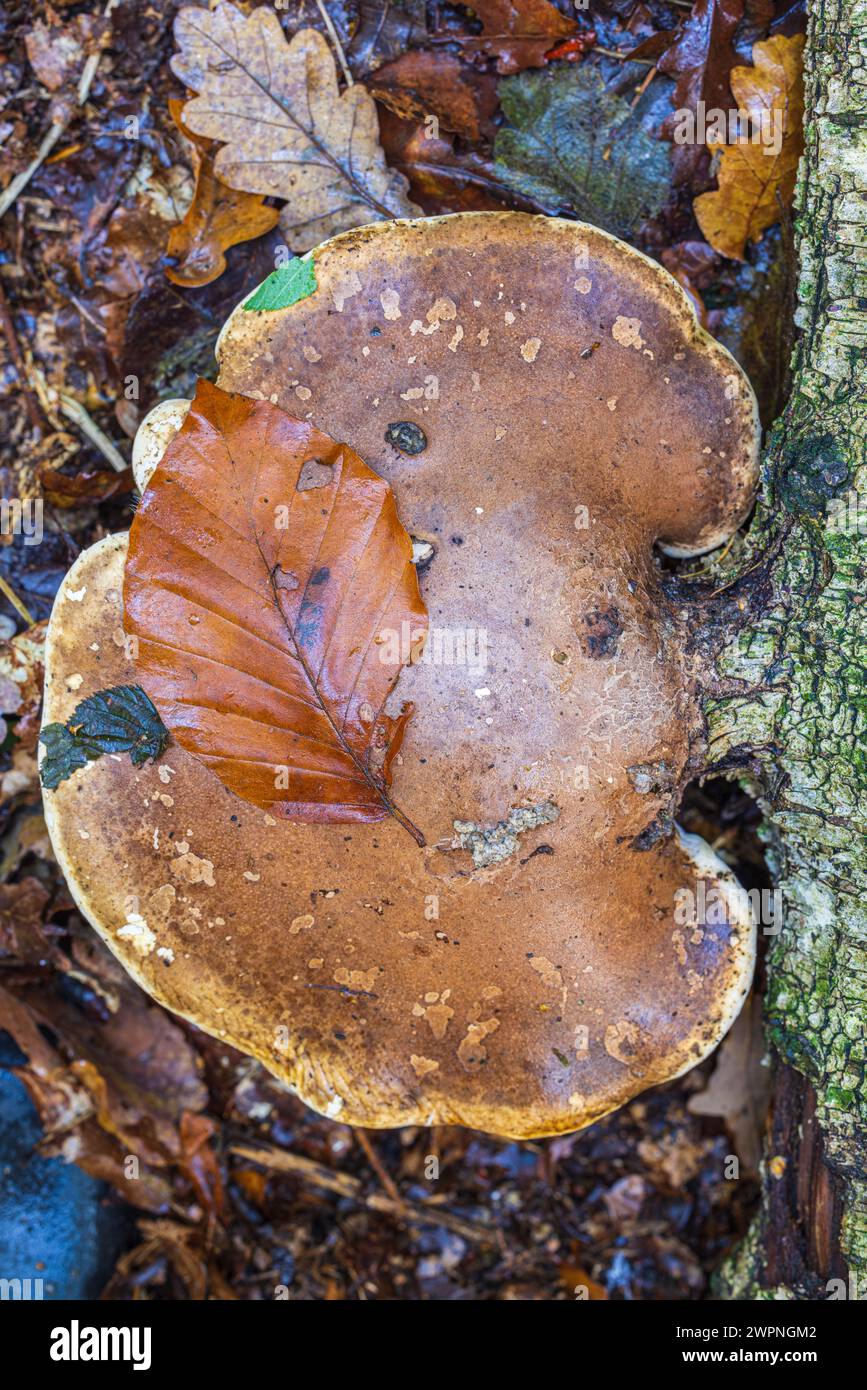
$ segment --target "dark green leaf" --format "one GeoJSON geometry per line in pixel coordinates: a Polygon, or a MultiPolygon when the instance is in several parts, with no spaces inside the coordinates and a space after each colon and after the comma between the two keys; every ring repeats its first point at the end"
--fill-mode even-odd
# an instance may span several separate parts
{"type": "Polygon", "coordinates": [[[313,294],[317,287],[314,260],[305,258],[295,258],[286,265],[278,268],[264,281],[243,305],[244,311],[271,311],[287,307],[313,294]]]}
{"type": "Polygon", "coordinates": [[[141,687],[119,686],[93,695],[80,702],[65,726],[57,723],[45,726],[39,736],[47,752],[40,771],[43,786],[53,790],[73,772],[103,754],[128,752],[134,765],[139,766],[149,758],[156,758],[164,749],[168,740],[168,733],[155,707],[141,687]]]}
{"type": "Polygon", "coordinates": [[[39,737],[47,752],[40,768],[40,776],[43,786],[48,789],[54,789],[75,771],[84,766],[94,755],[85,750],[66,726],[59,723],[51,723],[41,730],[39,737]]]}
{"type": "Polygon", "coordinates": [[[647,132],[627,101],[607,90],[596,67],[563,64],[544,71],[528,71],[500,82],[501,106],[511,125],[497,133],[495,153],[498,174],[506,185],[552,211],[570,211],[583,219],[628,240],[645,217],[659,211],[667,197],[670,177],[668,147],[647,132]]]}

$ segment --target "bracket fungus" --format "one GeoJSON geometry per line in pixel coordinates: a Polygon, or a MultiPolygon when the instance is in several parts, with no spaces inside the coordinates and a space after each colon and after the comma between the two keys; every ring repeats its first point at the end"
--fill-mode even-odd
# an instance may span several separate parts
{"type": "MultiPolygon", "coordinates": [[[[173,736],[161,756],[137,766],[120,754],[88,760],[45,795],[51,839],[78,905],[135,978],[161,1003],[261,1061],[319,1112],[368,1127],[455,1122],[518,1138],[575,1130],[700,1061],[729,1029],[751,984],[755,933],[744,892],[710,848],[672,823],[680,792],[701,759],[702,721],[686,614],[665,595],[652,548],[697,555],[725,541],[749,513],[757,475],[758,426],[752,389],[731,356],[700,329],[684,293],[661,267],[592,226],[513,213],[469,214],[356,228],[314,251],[315,290],[287,308],[234,311],[220,337],[218,395],[245,398],[246,444],[223,452],[242,498],[314,509],[295,460],[283,496],[270,462],[266,498],[258,461],[272,456],[274,411],[314,453],[319,429],[340,442],[318,468],[351,458],[391,494],[414,555],[429,628],[382,699],[397,723],[400,703],[415,706],[392,764],[394,799],[423,834],[413,837],[394,815],[309,815],[331,772],[306,797],[267,804],[251,782],[233,781],[222,762],[227,741],[254,764],[263,733],[279,741],[298,631],[288,619],[283,642],[248,631],[270,599],[258,588],[243,611],[229,611],[225,576],[248,583],[241,513],[226,517],[220,475],[196,473],[206,447],[205,398],[160,406],[142,425],[134,454],[144,498],[131,533],[102,539],[78,559],[60,589],[48,633],[45,722],[66,722],[87,693],[141,685],[173,736]],[[219,527],[238,528],[231,544],[213,542],[219,527]],[[148,527],[168,527],[164,551],[148,527]]],[[[343,615],[365,606],[366,587],[344,590],[343,615]]],[[[323,541],[340,558],[348,522],[323,541]]],[[[412,644],[412,621],[402,617],[391,637],[412,644]]]]}

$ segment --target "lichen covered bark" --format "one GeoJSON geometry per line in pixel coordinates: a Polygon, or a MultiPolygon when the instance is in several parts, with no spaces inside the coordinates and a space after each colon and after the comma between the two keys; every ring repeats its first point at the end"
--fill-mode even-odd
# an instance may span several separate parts
{"type": "MultiPolygon", "coordinates": [[[[816,1113],[825,1160],[840,1182],[844,1213],[839,1242],[861,1297],[867,1298],[867,704],[867,0],[811,0],[806,61],[806,146],[797,193],[800,266],[798,324],[801,329],[791,399],[766,451],[762,498],[740,591],[748,619],[719,661],[719,693],[707,706],[711,757],[720,765],[742,770],[760,790],[786,911],[782,931],[771,941],[766,1015],[769,1038],[780,1057],[807,1076],[815,1089],[816,1113]]],[[[766,1191],[765,1209],[728,1275],[730,1297],[769,1297],[761,1235],[770,1199],[766,1191]]],[[[818,1278],[812,1286],[775,1290],[771,1297],[825,1297],[818,1278]]],[[[768,1189],[779,1180],[785,1164],[768,1165],[768,1189]]]]}

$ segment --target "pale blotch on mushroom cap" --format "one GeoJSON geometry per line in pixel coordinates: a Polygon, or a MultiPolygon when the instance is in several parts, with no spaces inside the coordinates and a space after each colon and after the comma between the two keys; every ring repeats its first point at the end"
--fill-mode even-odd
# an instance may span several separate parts
{"type": "MultiPolygon", "coordinates": [[[[736,363],[699,329],[684,294],[663,269],[591,227],[515,214],[470,214],[352,231],[314,252],[319,288],[311,298],[272,314],[235,311],[221,339],[219,386],[275,402],[349,443],[393,484],[400,516],[426,560],[420,583],[431,618],[430,658],[403,673],[400,696],[417,704],[395,772],[395,797],[427,834],[421,851],[397,824],[320,826],[279,822],[230,794],[202,764],[172,745],[157,764],[134,769],[127,759],[98,759],[45,797],[51,838],[79,905],[126,966],[158,1000],[262,1061],[319,1111],[364,1126],[456,1122],[519,1138],[574,1130],[701,1060],[730,1026],[750,985],[756,936],[746,902],[725,865],[696,837],[665,834],[703,728],[686,656],[687,621],[662,592],[652,554],[653,541],[696,552],[731,532],[748,511],[755,483],[757,439],[754,396],[736,363]],[[682,893],[723,901],[723,914],[681,923],[674,906],[682,893]],[[416,424],[426,447],[408,456],[385,439],[396,422],[416,424]],[[436,660],[436,631],[462,639],[473,660],[436,660]]],[[[82,694],[137,679],[119,636],[126,537],[111,537],[80,557],[59,591],[48,639],[45,720],[65,720],[82,694]],[[64,679],[73,670],[84,678],[75,696],[64,679]]]]}
{"type": "Polygon", "coordinates": [[[166,449],[183,424],[189,410],[190,400],[183,398],[172,398],[159,403],[151,409],[141,422],[133,442],[131,462],[137,489],[143,492],[166,449]]]}

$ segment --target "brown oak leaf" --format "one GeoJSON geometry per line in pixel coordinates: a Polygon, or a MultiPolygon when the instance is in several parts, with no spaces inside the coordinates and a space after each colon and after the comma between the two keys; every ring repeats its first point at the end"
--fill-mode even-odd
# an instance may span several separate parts
{"type": "Polygon", "coordinates": [[[217,178],[233,188],[287,200],[279,221],[294,250],[305,251],[338,232],[373,221],[415,215],[403,175],[388,168],[379,142],[375,101],[360,83],[339,92],[334,59],[325,38],[313,29],[300,29],[288,45],[275,12],[264,5],[246,16],[224,0],[213,10],[185,6],[175,18],[174,33],[179,51],[172,60],[172,69],[184,84],[199,94],[184,107],[184,121],[191,131],[224,144],[213,163],[217,178]]]}
{"type": "Polygon", "coordinates": [[[791,204],[800,156],[803,150],[803,64],[804,36],[776,36],[753,46],[754,66],[734,68],[730,80],[743,122],[737,143],[709,147],[720,156],[717,190],[700,195],[694,202],[695,214],[706,240],[718,253],[743,261],[747,240],[757,241],[768,227],[779,221],[783,209],[791,204]]]}
{"type": "Polygon", "coordinates": [[[232,246],[258,237],[273,229],[279,219],[279,210],[265,205],[262,195],[229,188],[216,177],[214,165],[217,148],[214,142],[197,135],[186,127],[183,117],[184,102],[175,98],[169,98],[169,111],[179,130],[190,141],[196,183],[192,202],[181,222],[170,229],[166,252],[176,263],[165,272],[171,283],[190,288],[203,286],[218,278],[226,268],[225,251],[232,246]]]}
{"type": "Polygon", "coordinates": [[[396,657],[389,635],[410,632],[414,655],[421,650],[427,630],[427,613],[420,596],[410,537],[398,518],[393,491],[351,449],[270,403],[227,393],[201,380],[189,414],[146,489],[131,528],[124,592],[125,625],[138,641],[137,675],[177,742],[207,765],[236,795],[286,819],[311,822],[376,822],[390,813],[423,844],[421,833],[390,800],[391,768],[413,710],[409,704],[393,717],[384,708],[411,654],[396,657]]]}

